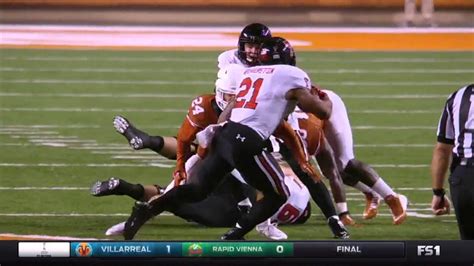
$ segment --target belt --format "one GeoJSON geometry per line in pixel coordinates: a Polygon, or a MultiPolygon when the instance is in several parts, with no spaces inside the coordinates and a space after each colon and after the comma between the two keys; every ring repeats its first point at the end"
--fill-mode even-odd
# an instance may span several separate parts
{"type": "Polygon", "coordinates": [[[474,167],[474,158],[462,158],[460,161],[459,165],[469,167],[474,167]]]}

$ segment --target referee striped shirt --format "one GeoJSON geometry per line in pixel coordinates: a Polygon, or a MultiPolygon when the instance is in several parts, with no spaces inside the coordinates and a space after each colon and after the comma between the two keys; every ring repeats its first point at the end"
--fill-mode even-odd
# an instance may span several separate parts
{"type": "Polygon", "coordinates": [[[447,100],[438,125],[437,138],[438,142],[454,145],[453,150],[454,157],[463,158],[473,158],[474,140],[473,142],[474,130],[474,84],[469,85],[464,87],[451,94],[447,100]]]}

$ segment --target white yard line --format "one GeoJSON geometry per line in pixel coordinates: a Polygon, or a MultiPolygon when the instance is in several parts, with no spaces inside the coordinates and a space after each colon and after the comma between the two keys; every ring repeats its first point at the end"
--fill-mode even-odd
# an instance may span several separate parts
{"type": "Polygon", "coordinates": [[[42,190],[59,190],[59,191],[63,190],[67,191],[74,190],[88,190],[91,188],[87,187],[0,187],[0,190],[42,190]]]}
{"type": "MultiPolygon", "coordinates": [[[[99,61],[104,62],[155,62],[159,63],[166,62],[185,62],[198,63],[196,62],[205,63],[210,62],[215,63],[215,60],[210,57],[161,57],[157,56],[153,57],[130,57],[126,56],[118,57],[98,57],[76,56],[67,57],[55,56],[3,56],[1,60],[10,61],[53,61],[51,62],[63,61],[72,62],[70,61],[91,62],[99,61]]],[[[325,57],[321,56],[316,60],[319,62],[329,62],[340,63],[347,66],[350,63],[421,63],[425,64],[430,63],[434,64],[463,62],[472,63],[471,58],[434,58],[420,57],[416,58],[412,57],[404,57],[398,53],[396,57],[388,57],[370,58],[352,59],[345,57],[325,57]]],[[[304,62],[306,58],[298,58],[298,62],[304,62]]],[[[331,55],[331,52],[324,52],[331,55]]],[[[345,51],[337,51],[341,53],[345,51]]]]}
{"type": "Polygon", "coordinates": [[[93,167],[102,168],[100,167],[107,168],[119,168],[124,167],[122,168],[133,167],[158,167],[171,168],[175,167],[174,163],[172,164],[150,163],[144,164],[120,163],[106,164],[108,163],[100,164],[92,164],[88,163],[82,164],[57,163],[0,163],[0,167],[16,167],[20,168],[35,167],[93,167]]]}
{"type": "Polygon", "coordinates": [[[186,109],[174,109],[170,108],[148,109],[126,108],[123,109],[121,108],[112,108],[108,109],[104,108],[76,108],[72,107],[66,108],[53,107],[43,108],[26,108],[0,108],[0,111],[7,112],[145,112],[150,112],[179,113],[183,113],[189,111],[186,109]]]}
{"type": "MultiPolygon", "coordinates": [[[[0,107],[0,111],[7,112],[139,112],[148,113],[146,112],[155,113],[183,113],[188,111],[188,109],[162,108],[91,108],[69,107],[66,108],[62,107],[57,107],[37,108],[29,107],[5,108],[0,107]]],[[[413,115],[422,114],[438,114],[440,110],[369,110],[350,110],[350,113],[371,114],[409,114],[413,115]]]]}
{"type": "Polygon", "coordinates": [[[124,94],[116,93],[1,93],[0,91],[0,96],[5,97],[48,97],[46,98],[55,97],[64,97],[66,98],[70,97],[75,98],[182,98],[191,99],[197,95],[189,94],[183,94],[161,93],[136,93],[132,94],[128,93],[124,94]]]}
{"type": "MultiPolygon", "coordinates": [[[[72,187],[64,186],[60,187],[56,186],[48,187],[18,187],[13,186],[9,187],[0,187],[0,190],[55,190],[67,190],[65,191],[72,190],[88,190],[91,188],[87,187],[72,187]]],[[[416,191],[431,192],[433,188],[425,187],[414,187],[412,188],[392,188],[396,191],[416,191]]],[[[355,198],[353,199],[359,201],[363,198],[363,194],[361,192],[357,191],[358,192],[347,192],[346,195],[348,196],[355,197],[353,196],[359,197],[360,195],[360,198],[355,198]]],[[[410,201],[410,205],[419,206],[429,206],[432,204],[428,203],[411,203],[410,201]]]]}
{"type": "MultiPolygon", "coordinates": [[[[367,125],[365,126],[352,126],[352,130],[431,130],[436,129],[436,126],[379,126],[367,125]]],[[[143,128],[156,129],[178,129],[181,125],[143,125],[143,128]]],[[[83,127],[75,127],[81,129],[90,129],[105,128],[109,128],[109,125],[94,125],[88,126],[84,125],[83,127]]],[[[72,128],[67,126],[60,126],[58,125],[53,128],[72,128]]],[[[16,134],[16,132],[12,132],[11,134],[16,134]]],[[[22,134],[17,134],[20,135],[22,134]]]]}
{"type": "MultiPolygon", "coordinates": [[[[144,32],[155,33],[164,32],[197,33],[213,33],[217,31],[228,33],[239,33],[242,27],[217,26],[207,27],[195,26],[197,27],[169,26],[117,26],[113,25],[109,26],[85,25],[61,25],[7,24],[0,25],[0,30],[5,31],[25,30],[42,32],[43,31],[52,32],[56,31],[63,32],[73,32],[77,31],[81,32],[85,31],[90,32],[109,32],[113,33],[120,32],[144,32]]],[[[286,32],[309,33],[329,33],[336,32],[359,33],[474,33],[474,29],[470,28],[456,27],[411,28],[389,27],[328,27],[272,27],[272,32],[286,32]]]]}
{"type": "MultiPolygon", "coordinates": [[[[366,69],[356,68],[350,69],[338,68],[333,70],[331,69],[313,69],[309,68],[304,70],[309,74],[340,74],[344,73],[351,74],[457,74],[468,73],[466,74],[474,73],[474,69],[467,68],[449,69],[445,68],[433,69],[414,69],[410,68],[392,69],[366,69]]],[[[62,68],[43,68],[7,67],[0,67],[0,72],[46,72],[87,73],[157,73],[157,71],[146,68],[70,68],[66,69],[62,68]]],[[[180,73],[216,73],[216,68],[205,68],[193,69],[179,68],[180,73]]],[[[160,68],[159,73],[176,73],[176,69],[170,68],[160,68]]]]}
{"type": "Polygon", "coordinates": [[[355,144],[354,147],[361,148],[382,148],[380,147],[387,148],[404,148],[408,147],[413,148],[433,148],[434,146],[434,144],[355,144]]]}
{"type": "MultiPolygon", "coordinates": [[[[71,218],[84,217],[128,217],[131,215],[128,213],[0,213],[0,217],[67,217],[71,218]]],[[[432,214],[425,214],[419,213],[415,211],[407,211],[408,216],[412,217],[423,218],[434,218],[439,217],[432,214]]],[[[383,211],[377,214],[378,217],[392,217],[391,213],[383,211]]],[[[172,213],[164,212],[159,215],[164,216],[174,216],[172,213]]],[[[362,217],[362,214],[354,213],[350,216],[358,217],[362,217]]],[[[454,214],[450,214],[449,215],[445,215],[442,217],[454,217],[454,214]]],[[[311,216],[320,216],[320,214],[312,213],[311,216]]]]}
{"type": "MultiPolygon", "coordinates": [[[[45,97],[49,98],[53,97],[90,98],[182,98],[191,99],[197,95],[191,94],[184,94],[162,93],[137,93],[131,94],[127,93],[123,94],[117,93],[51,93],[18,93],[0,92],[0,96],[5,97],[45,97]]],[[[403,99],[447,99],[448,94],[340,94],[341,98],[364,99],[403,99]]]]}
{"type": "MultiPolygon", "coordinates": [[[[148,167],[152,166],[165,167],[169,168],[175,165],[162,164],[158,163],[138,164],[122,164],[118,163],[108,164],[107,163],[101,164],[92,164],[88,163],[82,164],[58,163],[0,163],[0,167],[16,167],[20,168],[35,167],[102,167],[106,168],[111,167],[115,168],[116,167],[148,167]]],[[[430,166],[429,164],[372,164],[370,165],[376,168],[426,168],[430,166]]]]}
{"type": "MultiPolygon", "coordinates": [[[[130,85],[206,85],[213,86],[213,80],[187,80],[181,81],[159,80],[85,80],[75,80],[67,79],[69,80],[55,79],[12,79],[8,80],[1,80],[0,83],[9,84],[97,84],[130,85]]],[[[346,86],[389,87],[393,86],[397,87],[416,86],[416,87],[423,86],[459,86],[459,82],[433,81],[409,82],[402,81],[398,82],[392,82],[388,81],[384,82],[370,82],[350,81],[328,82],[320,81],[320,83],[329,86],[346,86]]]]}
{"type": "Polygon", "coordinates": [[[46,240],[50,241],[52,240],[73,241],[85,241],[106,240],[111,240],[109,239],[85,238],[81,238],[68,236],[59,236],[39,235],[34,235],[28,234],[30,235],[25,235],[9,233],[2,233],[1,235],[0,233],[0,238],[6,239],[31,240],[46,240]]]}

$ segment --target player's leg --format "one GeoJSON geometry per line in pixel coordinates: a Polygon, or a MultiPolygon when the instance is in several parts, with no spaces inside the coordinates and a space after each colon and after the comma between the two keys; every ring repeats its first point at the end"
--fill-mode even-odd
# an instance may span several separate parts
{"type": "Polygon", "coordinates": [[[412,26],[414,25],[414,21],[416,10],[416,0],[405,0],[404,9],[404,14],[405,18],[404,23],[405,26],[412,26]]]}
{"type": "Polygon", "coordinates": [[[122,116],[116,116],[113,121],[114,127],[116,131],[125,137],[133,149],[138,150],[147,148],[152,150],[158,153],[167,158],[172,159],[176,159],[176,150],[177,142],[174,137],[152,136],[141,130],[132,125],[129,120],[122,116]]]}
{"type": "MultiPolygon", "coordinates": [[[[352,132],[346,108],[343,101],[338,95],[331,91],[324,91],[327,93],[333,104],[333,111],[329,120],[325,123],[324,130],[326,138],[334,152],[334,157],[336,161],[336,164],[344,183],[348,184],[364,193],[366,197],[366,206],[364,213],[375,213],[377,212],[379,196],[366,186],[362,185],[363,184],[359,179],[348,174],[344,171],[349,161],[355,158],[353,150],[353,143],[352,132]]],[[[364,215],[364,218],[369,217],[364,215]]]]}
{"type": "Polygon", "coordinates": [[[150,198],[163,192],[163,188],[158,185],[151,185],[133,184],[126,181],[126,180],[114,177],[112,177],[107,180],[103,181],[98,181],[91,186],[90,193],[94,196],[99,197],[111,195],[126,195],[136,200],[142,201],[146,201],[150,198]]]}
{"type": "Polygon", "coordinates": [[[335,237],[341,238],[345,238],[349,237],[349,233],[345,227],[339,223],[339,218],[337,214],[329,192],[323,181],[317,182],[310,176],[305,172],[304,172],[296,161],[288,148],[280,142],[279,148],[280,148],[279,152],[288,163],[294,173],[307,188],[313,200],[318,206],[327,220],[329,226],[335,237]]]}
{"type": "Polygon", "coordinates": [[[375,170],[368,165],[356,159],[351,159],[344,170],[345,173],[358,179],[363,183],[369,187],[374,191],[381,196],[390,208],[393,216],[393,223],[397,225],[403,223],[407,216],[406,211],[408,200],[404,195],[396,194],[388,184],[379,176],[375,170]]]}
{"type": "Polygon", "coordinates": [[[206,198],[214,189],[226,174],[230,172],[234,167],[222,156],[219,150],[224,149],[225,153],[229,151],[224,147],[215,144],[219,142],[220,136],[216,135],[213,143],[213,147],[214,152],[210,152],[201,163],[198,170],[193,175],[192,182],[175,187],[162,195],[155,197],[144,203],[136,203],[129,218],[125,224],[124,239],[133,239],[138,230],[152,217],[158,215],[165,210],[173,212],[185,203],[198,202],[206,198]]]}
{"type": "Polygon", "coordinates": [[[245,198],[251,198],[254,203],[255,201],[255,190],[253,189],[251,194],[247,194],[246,187],[250,187],[246,184],[243,184],[231,175],[228,174],[207,198],[197,203],[186,203],[176,209],[173,213],[178,216],[187,220],[191,220],[203,225],[211,227],[224,227],[233,226],[240,217],[242,213],[247,213],[249,209],[240,209],[238,203],[245,198]]]}
{"type": "Polygon", "coordinates": [[[321,146],[319,151],[316,155],[316,158],[323,174],[329,179],[329,181],[334,200],[335,200],[337,212],[342,222],[346,225],[354,225],[355,221],[351,217],[348,210],[346,199],[346,195],[342,179],[338,170],[336,164],[334,157],[334,153],[331,147],[323,135],[321,146]]]}
{"type": "Polygon", "coordinates": [[[225,125],[224,131],[221,133],[226,141],[222,146],[220,142],[217,147],[226,153],[222,156],[229,156],[227,161],[233,161],[237,170],[241,173],[247,183],[263,193],[263,198],[255,202],[248,214],[243,214],[234,227],[220,238],[224,240],[228,240],[243,239],[243,236],[250,231],[258,224],[271,217],[286,200],[289,192],[284,182],[284,177],[278,164],[272,156],[268,153],[263,151],[265,144],[259,135],[255,131],[248,127],[237,123],[230,122],[225,125]]]}
{"type": "Polygon", "coordinates": [[[256,226],[271,217],[286,200],[289,195],[289,191],[284,182],[284,177],[278,164],[270,153],[263,152],[259,155],[255,155],[249,158],[241,158],[236,161],[237,168],[242,174],[247,183],[248,183],[263,193],[263,198],[255,202],[248,214],[244,214],[237,222],[235,227],[221,237],[224,240],[230,240],[243,239],[243,236],[250,231],[256,226]]]}

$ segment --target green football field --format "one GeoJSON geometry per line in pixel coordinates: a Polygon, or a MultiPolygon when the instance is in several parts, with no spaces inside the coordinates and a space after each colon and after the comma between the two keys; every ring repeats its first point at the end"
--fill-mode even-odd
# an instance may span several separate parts
{"type": "MultiPolygon", "coordinates": [[[[111,197],[95,198],[89,195],[89,187],[96,181],[114,176],[145,184],[157,183],[163,185],[170,183],[174,162],[148,151],[133,151],[122,136],[116,133],[112,125],[114,115],[120,114],[130,119],[136,126],[156,135],[173,136],[181,124],[191,100],[199,94],[212,93],[216,74],[216,59],[219,52],[112,51],[86,50],[37,50],[3,49],[0,53],[0,233],[27,234],[105,239],[104,232],[109,226],[127,219],[134,201],[125,197],[111,197]]],[[[312,81],[337,92],[346,103],[353,128],[355,151],[358,158],[372,165],[396,191],[406,195],[410,202],[408,219],[402,226],[392,226],[388,207],[382,204],[376,219],[365,221],[360,217],[365,203],[362,194],[352,189],[347,189],[349,208],[359,225],[349,228],[353,240],[426,239],[459,239],[454,215],[433,217],[430,210],[431,194],[431,182],[429,167],[433,146],[436,140],[436,127],[446,96],[460,87],[473,82],[474,56],[469,52],[302,52],[297,54],[298,65],[309,73],[312,81]]],[[[137,239],[160,240],[216,240],[227,228],[208,228],[189,223],[166,213],[150,222],[137,234],[137,239]]],[[[282,227],[291,240],[331,239],[331,233],[318,209],[313,206],[313,217],[304,225],[282,227]]],[[[246,238],[258,240],[265,239],[253,231],[246,238]]]]}

